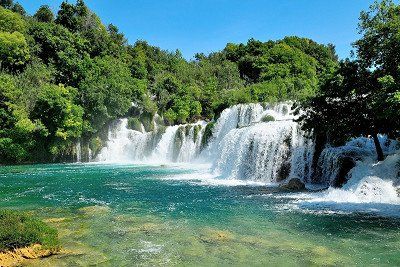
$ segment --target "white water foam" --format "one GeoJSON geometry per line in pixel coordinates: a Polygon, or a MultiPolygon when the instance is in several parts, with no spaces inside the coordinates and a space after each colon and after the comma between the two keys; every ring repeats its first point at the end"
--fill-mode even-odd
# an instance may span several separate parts
{"type": "Polygon", "coordinates": [[[312,211],[318,211],[323,210],[331,212],[363,212],[400,217],[400,204],[399,189],[400,181],[399,172],[400,154],[389,155],[383,162],[378,163],[370,157],[362,161],[357,162],[356,166],[350,171],[349,175],[350,179],[342,188],[329,188],[328,190],[317,193],[309,193],[292,195],[291,198],[297,199],[295,202],[301,209],[312,211]]]}
{"type": "MultiPolygon", "coordinates": [[[[342,157],[348,157],[357,162],[348,175],[349,181],[342,189],[332,188],[318,193],[290,194],[297,207],[307,210],[324,210],[328,212],[348,212],[359,211],[396,213],[400,214],[400,202],[398,194],[398,169],[399,155],[396,151],[398,143],[383,136],[379,137],[384,153],[389,156],[384,162],[376,163],[376,153],[372,138],[355,138],[342,147],[328,147],[323,150],[318,162],[320,173],[319,177],[311,179],[314,142],[306,137],[294,120],[295,116],[290,113],[291,103],[282,103],[276,105],[264,106],[257,104],[236,105],[223,111],[220,117],[215,123],[212,136],[205,148],[201,146],[207,122],[202,121],[192,124],[171,126],[164,128],[156,124],[154,132],[136,131],[128,129],[128,120],[123,118],[110,127],[109,140],[97,158],[99,162],[114,163],[168,164],[168,167],[194,169],[193,173],[182,175],[172,175],[166,179],[186,180],[195,184],[216,186],[259,185],[277,184],[284,179],[299,178],[305,182],[318,181],[322,184],[330,184],[339,174],[342,157]],[[207,163],[201,167],[186,164],[197,162],[207,163]]],[[[309,189],[315,186],[307,185],[309,189]]]]}

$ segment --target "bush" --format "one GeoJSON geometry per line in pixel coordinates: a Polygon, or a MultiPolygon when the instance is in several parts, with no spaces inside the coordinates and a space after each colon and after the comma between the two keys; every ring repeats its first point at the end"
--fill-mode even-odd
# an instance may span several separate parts
{"type": "Polygon", "coordinates": [[[129,129],[141,132],[142,130],[142,125],[139,119],[137,118],[129,118],[128,121],[128,127],[129,129]]]}
{"type": "Polygon", "coordinates": [[[271,115],[266,115],[260,120],[263,122],[268,122],[275,121],[275,118],[271,115]]]}
{"type": "Polygon", "coordinates": [[[146,132],[150,132],[154,130],[153,115],[153,114],[145,112],[140,115],[140,121],[143,125],[146,132]]]}
{"type": "Polygon", "coordinates": [[[213,135],[213,131],[215,124],[215,122],[209,122],[206,126],[203,137],[202,136],[201,146],[204,147],[206,146],[209,140],[212,136],[213,135]]]}
{"type": "Polygon", "coordinates": [[[9,32],[0,32],[0,62],[2,62],[2,67],[8,68],[12,69],[24,65],[30,58],[30,54],[28,44],[23,34],[19,32],[7,33],[9,32]]]}
{"type": "Polygon", "coordinates": [[[18,14],[2,7],[0,7],[0,27],[1,31],[6,32],[12,33],[13,32],[20,32],[22,33],[26,31],[26,24],[22,17],[18,14]]]}
{"type": "Polygon", "coordinates": [[[101,149],[103,145],[103,142],[99,136],[91,138],[89,143],[89,147],[94,155],[96,155],[101,149]]]}
{"type": "Polygon", "coordinates": [[[6,210],[2,210],[0,213],[0,251],[6,251],[18,248],[26,247],[35,244],[41,244],[45,249],[57,250],[59,247],[59,243],[57,230],[47,225],[38,219],[30,216],[24,213],[6,210]]]}

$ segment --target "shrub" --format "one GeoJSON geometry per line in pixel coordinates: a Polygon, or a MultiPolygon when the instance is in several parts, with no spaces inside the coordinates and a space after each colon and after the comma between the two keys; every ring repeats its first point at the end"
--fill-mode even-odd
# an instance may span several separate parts
{"type": "Polygon", "coordinates": [[[207,144],[210,138],[212,137],[213,133],[213,129],[215,125],[215,122],[209,122],[206,126],[202,139],[201,143],[202,147],[205,147],[207,144]]]}
{"type": "Polygon", "coordinates": [[[41,244],[45,249],[57,250],[59,247],[59,243],[57,230],[47,225],[38,219],[23,213],[6,210],[0,210],[0,251],[5,251],[29,246],[35,244],[41,244]]]}
{"type": "Polygon", "coordinates": [[[143,125],[146,132],[150,132],[154,130],[153,115],[150,113],[145,112],[140,115],[140,120],[143,125]]]}
{"type": "Polygon", "coordinates": [[[139,119],[137,118],[129,118],[128,121],[128,127],[129,129],[141,132],[142,130],[142,125],[139,119]]]}
{"type": "Polygon", "coordinates": [[[89,143],[89,147],[94,155],[96,155],[101,149],[103,145],[103,142],[99,136],[91,138],[89,143]]]}
{"type": "Polygon", "coordinates": [[[260,120],[263,122],[268,122],[275,121],[275,118],[271,115],[267,115],[265,116],[260,120]]]}

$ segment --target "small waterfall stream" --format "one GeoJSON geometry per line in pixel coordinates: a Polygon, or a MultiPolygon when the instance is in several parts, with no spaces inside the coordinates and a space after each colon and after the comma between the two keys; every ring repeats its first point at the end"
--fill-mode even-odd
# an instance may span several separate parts
{"type": "Polygon", "coordinates": [[[195,156],[199,154],[202,137],[206,123],[201,121],[194,124],[180,125],[165,127],[156,127],[154,131],[150,132],[142,132],[128,129],[128,119],[120,119],[110,127],[107,145],[102,149],[97,158],[98,161],[109,162],[148,162],[159,163],[182,162],[189,162],[193,160],[195,156]]]}

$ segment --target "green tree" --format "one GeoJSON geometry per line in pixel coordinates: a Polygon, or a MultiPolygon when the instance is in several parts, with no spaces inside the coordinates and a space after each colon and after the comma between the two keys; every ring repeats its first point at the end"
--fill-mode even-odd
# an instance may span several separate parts
{"type": "Polygon", "coordinates": [[[63,1],[58,12],[57,16],[55,20],[56,23],[59,24],[73,32],[77,30],[78,28],[78,19],[76,15],[76,9],[74,5],[67,2],[63,1]]]}
{"type": "Polygon", "coordinates": [[[306,102],[303,107],[306,111],[302,118],[305,123],[305,128],[310,129],[314,127],[320,134],[327,132],[331,141],[341,143],[351,137],[371,135],[374,140],[378,160],[383,160],[384,156],[378,138],[379,133],[397,137],[400,129],[399,113],[400,103],[397,97],[400,93],[399,86],[399,64],[400,54],[398,49],[400,45],[400,39],[398,34],[400,30],[400,7],[389,0],[385,0],[380,2],[376,2],[371,6],[369,11],[361,13],[359,27],[361,38],[354,43],[357,54],[357,60],[353,61],[345,60],[333,75],[326,80],[317,96],[306,102]]]}
{"type": "Polygon", "coordinates": [[[77,94],[76,89],[69,87],[65,87],[61,85],[57,86],[48,84],[43,86],[39,94],[31,115],[32,119],[40,120],[46,128],[49,134],[43,141],[48,144],[50,153],[54,156],[60,156],[71,145],[71,141],[81,136],[83,127],[83,107],[74,104],[74,99],[77,94]]]}
{"type": "Polygon", "coordinates": [[[0,7],[0,31],[14,33],[12,32],[18,31],[16,32],[24,33],[26,30],[26,24],[24,20],[20,15],[2,7],[0,7]]]}
{"type": "Polygon", "coordinates": [[[46,23],[34,22],[29,29],[29,33],[32,37],[36,45],[37,57],[41,58],[46,64],[53,64],[56,69],[57,82],[69,85],[76,87],[83,77],[85,71],[90,65],[90,59],[88,51],[90,51],[88,40],[78,34],[70,32],[69,30],[59,25],[51,23],[46,23]]]}
{"type": "Polygon", "coordinates": [[[13,0],[0,0],[0,6],[1,6],[8,9],[12,8],[13,4],[13,0]]]}
{"type": "Polygon", "coordinates": [[[19,14],[23,16],[26,16],[26,12],[22,5],[21,4],[17,2],[17,3],[14,4],[11,9],[12,11],[19,14]]]}
{"type": "Polygon", "coordinates": [[[30,54],[28,45],[23,34],[16,32],[11,33],[5,32],[0,32],[0,65],[4,68],[15,69],[26,64],[30,57],[30,54]]]}
{"type": "Polygon", "coordinates": [[[44,22],[49,23],[54,21],[54,15],[52,11],[48,5],[42,5],[36,12],[34,15],[34,17],[37,21],[42,22],[44,22]]]}
{"type": "Polygon", "coordinates": [[[86,74],[86,78],[81,82],[79,87],[82,95],[82,104],[86,110],[85,117],[91,124],[94,130],[98,130],[109,120],[124,116],[132,105],[131,102],[144,94],[143,87],[135,86],[137,84],[134,78],[132,78],[128,65],[110,56],[96,58],[93,65],[86,74]]]}

